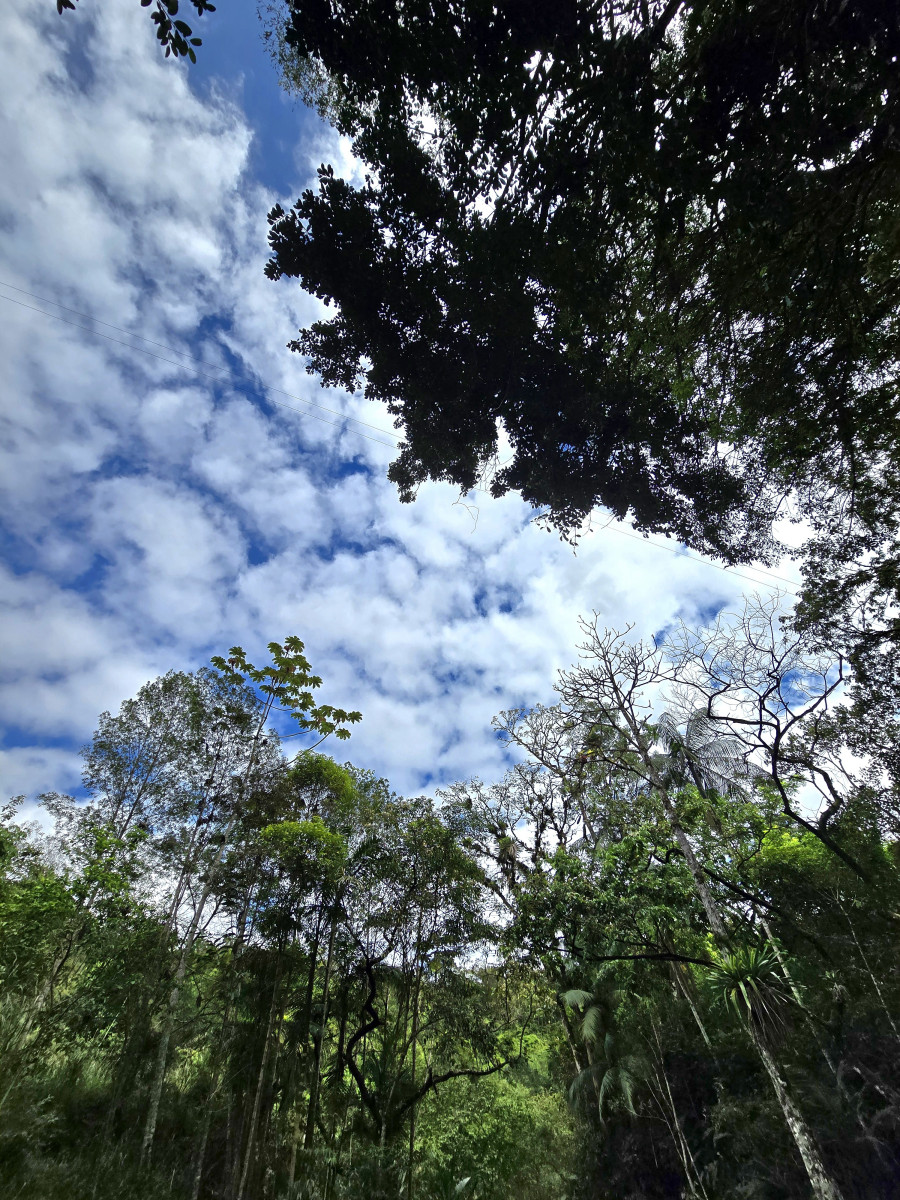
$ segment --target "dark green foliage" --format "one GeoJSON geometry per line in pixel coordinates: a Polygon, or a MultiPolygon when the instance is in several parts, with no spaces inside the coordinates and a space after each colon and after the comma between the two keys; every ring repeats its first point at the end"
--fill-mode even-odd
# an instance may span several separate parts
{"type": "MultiPolygon", "coordinates": [[[[178,18],[179,0],[140,0],[141,6],[147,8],[153,6],[150,16],[156,28],[156,37],[165,51],[165,57],[187,57],[192,63],[196,63],[195,47],[202,45],[202,39],[193,35],[193,29],[182,19],[178,18]]],[[[216,11],[215,5],[206,0],[189,0],[198,15],[216,11]]],[[[77,0],[56,0],[57,10],[60,15],[67,10],[75,11],[77,0]]]]}
{"type": "MultiPolygon", "coordinates": [[[[311,691],[320,684],[292,639],[259,671],[236,648],[216,673],[171,674],[144,687],[115,717],[105,713],[84,759],[89,803],[55,795],[42,798],[56,822],[48,838],[14,824],[15,803],[4,809],[0,835],[0,1014],[2,1018],[0,1175],[13,1194],[34,1200],[172,1196],[185,1198],[394,1196],[411,1182],[425,1190],[459,1169],[470,1180],[472,1197],[499,1197],[530,1175],[514,1141],[543,1124],[564,1159],[571,1134],[560,1087],[548,1091],[547,1046],[557,1040],[551,994],[533,971],[507,968],[489,952],[496,939],[481,871],[431,801],[397,798],[381,779],[309,750],[287,762],[265,721],[273,703],[297,710],[300,727],[316,736],[338,731],[359,715],[314,702],[311,691]],[[448,1137],[464,1108],[478,1103],[498,1128],[509,1126],[503,1152],[487,1129],[480,1140],[448,1137]]],[[[533,1196],[565,1196],[565,1173],[537,1146],[533,1196]]]]}
{"type": "Polygon", "coordinates": [[[270,276],[293,275],[338,311],[294,343],[327,384],[364,389],[398,414],[407,440],[391,472],[406,499],[424,478],[444,478],[471,488],[496,449],[498,420],[512,440],[514,459],[492,477],[494,494],[516,488],[563,530],[575,529],[596,504],[734,560],[765,549],[768,520],[782,492],[804,480],[840,486],[875,480],[883,455],[893,455],[896,417],[896,134],[900,36],[896,6],[883,0],[710,3],[688,0],[543,5],[455,0],[445,5],[287,0],[280,23],[283,62],[322,84],[326,108],[371,172],[359,189],[321,168],[318,192],[308,191],[291,211],[272,210],[270,276]]]}
{"type": "Polygon", "coordinates": [[[564,536],[575,538],[596,506],[730,562],[777,557],[772,520],[788,514],[807,523],[797,630],[843,657],[852,671],[851,704],[831,719],[831,743],[872,752],[897,783],[898,621],[898,418],[900,127],[900,9],[890,0],[587,0],[577,3],[284,0],[270,7],[270,31],[283,80],[349,138],[367,173],[358,187],[323,163],[316,188],[270,213],[270,278],[294,277],[335,311],[290,342],[327,386],[359,389],[388,406],[405,438],[389,473],[406,501],[427,478],[521,494],[564,536]],[[498,464],[501,436],[512,446],[498,464]]]}

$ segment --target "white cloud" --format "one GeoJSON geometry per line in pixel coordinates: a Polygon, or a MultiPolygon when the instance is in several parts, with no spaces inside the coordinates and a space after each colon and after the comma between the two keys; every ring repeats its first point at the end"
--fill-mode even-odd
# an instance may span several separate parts
{"type": "MultiPolygon", "coordinates": [[[[66,39],[91,35],[89,10],[63,23],[51,8],[16,0],[4,23],[0,76],[7,119],[0,133],[0,220],[6,229],[0,279],[210,362],[199,375],[3,301],[2,491],[10,567],[0,578],[6,609],[0,714],[23,745],[5,752],[3,792],[77,786],[75,748],[88,739],[99,711],[115,708],[145,680],[171,667],[195,667],[236,641],[258,656],[268,641],[297,633],[326,682],[322,697],[365,713],[345,752],[406,790],[476,772],[489,777],[502,771],[503,753],[488,724],[501,707],[550,698],[554,671],[574,658],[578,614],[596,609],[614,626],[631,621],[644,635],[740,593],[742,580],[607,530],[586,536],[578,553],[532,525],[521,502],[478,495],[475,513],[447,486],[424,487],[415,506],[402,506],[384,476],[390,450],[312,417],[261,404],[251,391],[255,379],[389,430],[391,418],[357,398],[320,392],[284,344],[318,309],[297,287],[264,279],[266,212],[274,200],[249,173],[251,130],[232,99],[194,96],[186,69],[161,58],[144,13],[136,5],[103,6],[104,48],[94,75],[75,86],[65,72],[66,39]]],[[[297,160],[317,164],[335,142],[320,129],[297,160]]],[[[111,339],[131,340],[109,327],[96,327],[111,339]]],[[[170,351],[138,343],[167,359],[170,351]]]]}

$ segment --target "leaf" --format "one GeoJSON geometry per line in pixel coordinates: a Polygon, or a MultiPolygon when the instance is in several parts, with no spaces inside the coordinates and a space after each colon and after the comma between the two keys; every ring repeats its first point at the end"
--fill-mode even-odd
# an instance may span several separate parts
{"type": "Polygon", "coordinates": [[[560,997],[564,1004],[573,1008],[589,1006],[593,1001],[593,993],[582,989],[571,989],[562,993],[560,997]]]}

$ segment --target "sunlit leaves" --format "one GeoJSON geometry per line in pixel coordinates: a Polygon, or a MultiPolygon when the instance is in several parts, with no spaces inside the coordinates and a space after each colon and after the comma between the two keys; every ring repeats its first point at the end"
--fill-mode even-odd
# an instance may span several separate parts
{"type": "Polygon", "coordinates": [[[301,731],[317,734],[321,740],[332,734],[340,740],[349,739],[350,733],[346,726],[362,720],[362,713],[317,703],[312,693],[322,685],[322,678],[314,674],[303,652],[304,644],[298,637],[288,636],[283,644],[272,642],[268,646],[272,659],[271,665],[258,668],[248,661],[241,646],[232,647],[227,658],[215,655],[211,660],[214,667],[228,680],[238,684],[248,683],[295,720],[301,731]]]}
{"type": "Polygon", "coordinates": [[[707,976],[710,986],[720,999],[740,1020],[751,1023],[759,1030],[771,1038],[782,1031],[786,1023],[788,1006],[794,1002],[773,948],[750,945],[719,953],[707,976]]]}

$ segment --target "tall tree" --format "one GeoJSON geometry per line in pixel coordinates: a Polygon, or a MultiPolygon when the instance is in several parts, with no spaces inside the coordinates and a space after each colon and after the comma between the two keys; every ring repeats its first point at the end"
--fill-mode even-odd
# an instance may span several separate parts
{"type": "Polygon", "coordinates": [[[294,276],[337,311],[292,342],[327,384],[358,388],[390,406],[406,438],[390,474],[407,500],[426,477],[473,487],[495,455],[501,426],[512,445],[512,459],[491,474],[491,492],[519,491],[563,531],[574,530],[597,504],[732,560],[767,553],[769,521],[786,492],[805,484],[812,512],[829,507],[828,488],[851,496],[876,484],[884,461],[896,462],[898,289],[896,225],[900,16],[888,0],[612,0],[575,0],[553,6],[514,2],[398,0],[391,3],[285,0],[280,27],[281,56],[307,68],[303,80],[325,80],[324,105],[369,170],[357,188],[323,165],[317,190],[271,215],[271,277],[294,276]]]}

